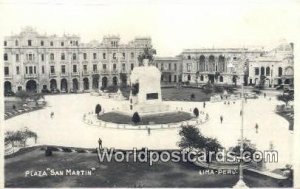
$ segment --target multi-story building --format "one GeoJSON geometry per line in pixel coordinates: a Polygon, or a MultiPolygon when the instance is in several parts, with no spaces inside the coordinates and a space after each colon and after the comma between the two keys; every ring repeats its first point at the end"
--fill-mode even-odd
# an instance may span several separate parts
{"type": "Polygon", "coordinates": [[[247,76],[248,74],[247,69],[249,60],[251,60],[261,56],[265,53],[263,49],[253,49],[253,50],[245,48],[226,48],[210,49],[204,48],[202,49],[186,49],[181,53],[183,66],[182,79],[185,82],[200,84],[208,83],[208,82],[216,84],[232,84],[239,85],[244,81],[247,85],[247,76]]]}
{"type": "Polygon", "coordinates": [[[97,40],[89,43],[81,43],[79,36],[73,35],[64,35],[60,37],[55,35],[48,36],[46,35],[41,35],[31,28],[27,26],[20,34],[7,37],[4,40],[4,87],[5,91],[12,91],[14,92],[22,90],[41,92],[42,89],[67,91],[74,90],[78,91],[96,89],[110,85],[116,85],[121,82],[127,83],[127,79],[132,69],[138,65],[138,56],[146,46],[151,46],[151,38],[143,37],[136,38],[127,44],[120,44],[120,36],[105,36],[100,44],[97,40]],[[124,76],[120,79],[121,73],[124,76]]]}
{"type": "Polygon", "coordinates": [[[161,72],[161,81],[164,82],[181,82],[182,80],[182,58],[179,56],[175,57],[156,57],[155,56],[154,63],[156,66],[161,72]]]}
{"type": "Polygon", "coordinates": [[[263,83],[267,87],[275,87],[282,84],[286,84],[293,85],[294,79],[294,68],[293,43],[287,44],[289,43],[283,43],[263,56],[253,59],[249,60],[249,74],[248,83],[256,85],[263,83]]]}
{"type": "MultiPolygon", "coordinates": [[[[94,41],[87,43],[82,43],[79,36],[73,35],[64,35],[60,37],[55,35],[41,35],[31,28],[27,27],[19,34],[5,37],[4,42],[4,86],[5,92],[25,90],[39,92],[43,90],[58,90],[66,92],[72,91],[84,91],[97,90],[111,85],[128,84],[128,79],[132,69],[139,65],[138,56],[143,52],[145,47],[151,47],[151,38],[147,37],[139,37],[126,44],[120,44],[120,36],[104,36],[102,42],[94,41]]],[[[293,50],[293,44],[285,43],[272,50],[267,52],[262,48],[258,49],[240,48],[185,49],[181,54],[175,57],[156,57],[153,62],[161,71],[161,81],[166,82],[187,82],[197,84],[204,84],[208,82],[221,85],[239,85],[243,83],[247,85],[258,85],[262,79],[266,86],[273,87],[282,84],[293,84],[293,67],[294,63],[293,50]]]]}

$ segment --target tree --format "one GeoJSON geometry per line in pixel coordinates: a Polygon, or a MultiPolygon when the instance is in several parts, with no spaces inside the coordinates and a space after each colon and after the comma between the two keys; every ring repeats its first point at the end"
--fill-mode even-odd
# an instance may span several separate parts
{"type": "Polygon", "coordinates": [[[99,115],[98,114],[100,113],[102,109],[100,104],[97,104],[95,108],[95,114],[99,115]]]}
{"type": "Polygon", "coordinates": [[[181,135],[181,139],[179,143],[178,142],[179,147],[183,149],[187,149],[192,150],[193,148],[197,149],[201,149],[205,148],[205,137],[202,135],[197,127],[190,125],[188,126],[182,127],[182,128],[179,132],[180,137],[181,135]]]}
{"type": "Polygon", "coordinates": [[[155,53],[156,55],[156,50],[151,47],[153,46],[146,46],[146,48],[144,48],[144,52],[138,56],[138,60],[140,65],[144,64],[143,63],[143,60],[146,59],[148,59],[150,63],[151,62],[152,62],[154,58],[155,53]]]}
{"type": "Polygon", "coordinates": [[[200,116],[199,115],[199,111],[198,108],[194,108],[193,112],[196,117],[200,116]]]}
{"type": "MultiPolygon", "coordinates": [[[[254,157],[252,156],[256,150],[255,145],[254,147],[254,143],[253,145],[250,140],[244,139],[243,146],[243,151],[245,152],[247,152],[245,151],[250,152],[249,156],[244,156],[248,158],[250,157],[254,157]]],[[[240,153],[240,144],[236,145],[238,146],[233,147],[232,151],[238,155],[239,157],[240,153]]]]}
{"type": "Polygon", "coordinates": [[[294,100],[294,95],[292,94],[281,94],[283,95],[278,95],[277,98],[279,101],[283,101],[286,105],[287,106],[289,102],[294,100]]]}
{"type": "Polygon", "coordinates": [[[140,122],[141,120],[140,116],[139,116],[138,112],[135,112],[132,117],[132,122],[136,124],[140,122]]]}
{"type": "Polygon", "coordinates": [[[27,100],[26,99],[30,97],[29,93],[23,90],[19,91],[14,95],[19,98],[23,101],[27,100]]]}

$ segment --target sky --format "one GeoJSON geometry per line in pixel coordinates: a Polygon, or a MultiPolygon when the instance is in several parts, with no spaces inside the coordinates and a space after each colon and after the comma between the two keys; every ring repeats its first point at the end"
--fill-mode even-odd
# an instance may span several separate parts
{"type": "Polygon", "coordinates": [[[299,35],[300,23],[299,9],[300,1],[274,1],[267,0],[263,1],[257,0],[248,1],[234,0],[223,1],[211,0],[204,0],[200,1],[192,0],[167,0],[163,1],[151,0],[129,0],[125,1],[119,0],[0,0],[0,11],[1,37],[19,33],[24,26],[32,26],[40,33],[63,35],[65,33],[80,35],[82,42],[88,42],[92,40],[97,40],[101,41],[104,35],[115,34],[121,36],[121,43],[126,43],[131,40],[136,36],[148,36],[152,38],[153,47],[157,49],[158,56],[174,56],[180,53],[183,49],[194,48],[216,48],[265,46],[266,48],[270,48],[274,47],[285,39],[288,42],[296,42],[299,35]]]}

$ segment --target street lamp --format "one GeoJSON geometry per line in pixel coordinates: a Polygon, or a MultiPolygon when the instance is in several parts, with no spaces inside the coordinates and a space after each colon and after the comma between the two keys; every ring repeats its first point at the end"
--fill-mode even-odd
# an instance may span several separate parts
{"type": "MultiPolygon", "coordinates": [[[[241,84],[242,88],[241,105],[241,113],[242,111],[241,118],[241,131],[240,148],[240,156],[239,173],[239,181],[232,187],[235,188],[248,188],[243,180],[243,161],[244,139],[243,133],[244,121],[244,82],[243,78],[244,74],[244,65],[243,67],[243,71],[240,76],[240,77],[242,80],[241,84]]],[[[228,68],[232,70],[235,68],[233,64],[230,62],[227,66],[228,68]]]]}

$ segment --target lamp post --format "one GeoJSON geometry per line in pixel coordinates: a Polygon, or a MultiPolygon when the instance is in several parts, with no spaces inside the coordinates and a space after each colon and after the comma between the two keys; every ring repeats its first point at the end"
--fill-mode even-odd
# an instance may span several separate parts
{"type": "MultiPolygon", "coordinates": [[[[242,111],[241,118],[241,125],[240,132],[241,130],[240,148],[240,156],[239,173],[239,179],[237,183],[232,187],[235,188],[248,188],[243,180],[243,161],[244,139],[244,131],[243,133],[244,127],[244,90],[244,65],[243,67],[243,71],[240,76],[242,82],[241,83],[242,94],[241,97],[241,113],[242,111]]],[[[235,68],[233,64],[230,62],[227,66],[229,69],[233,71],[234,67],[235,68]]]]}

